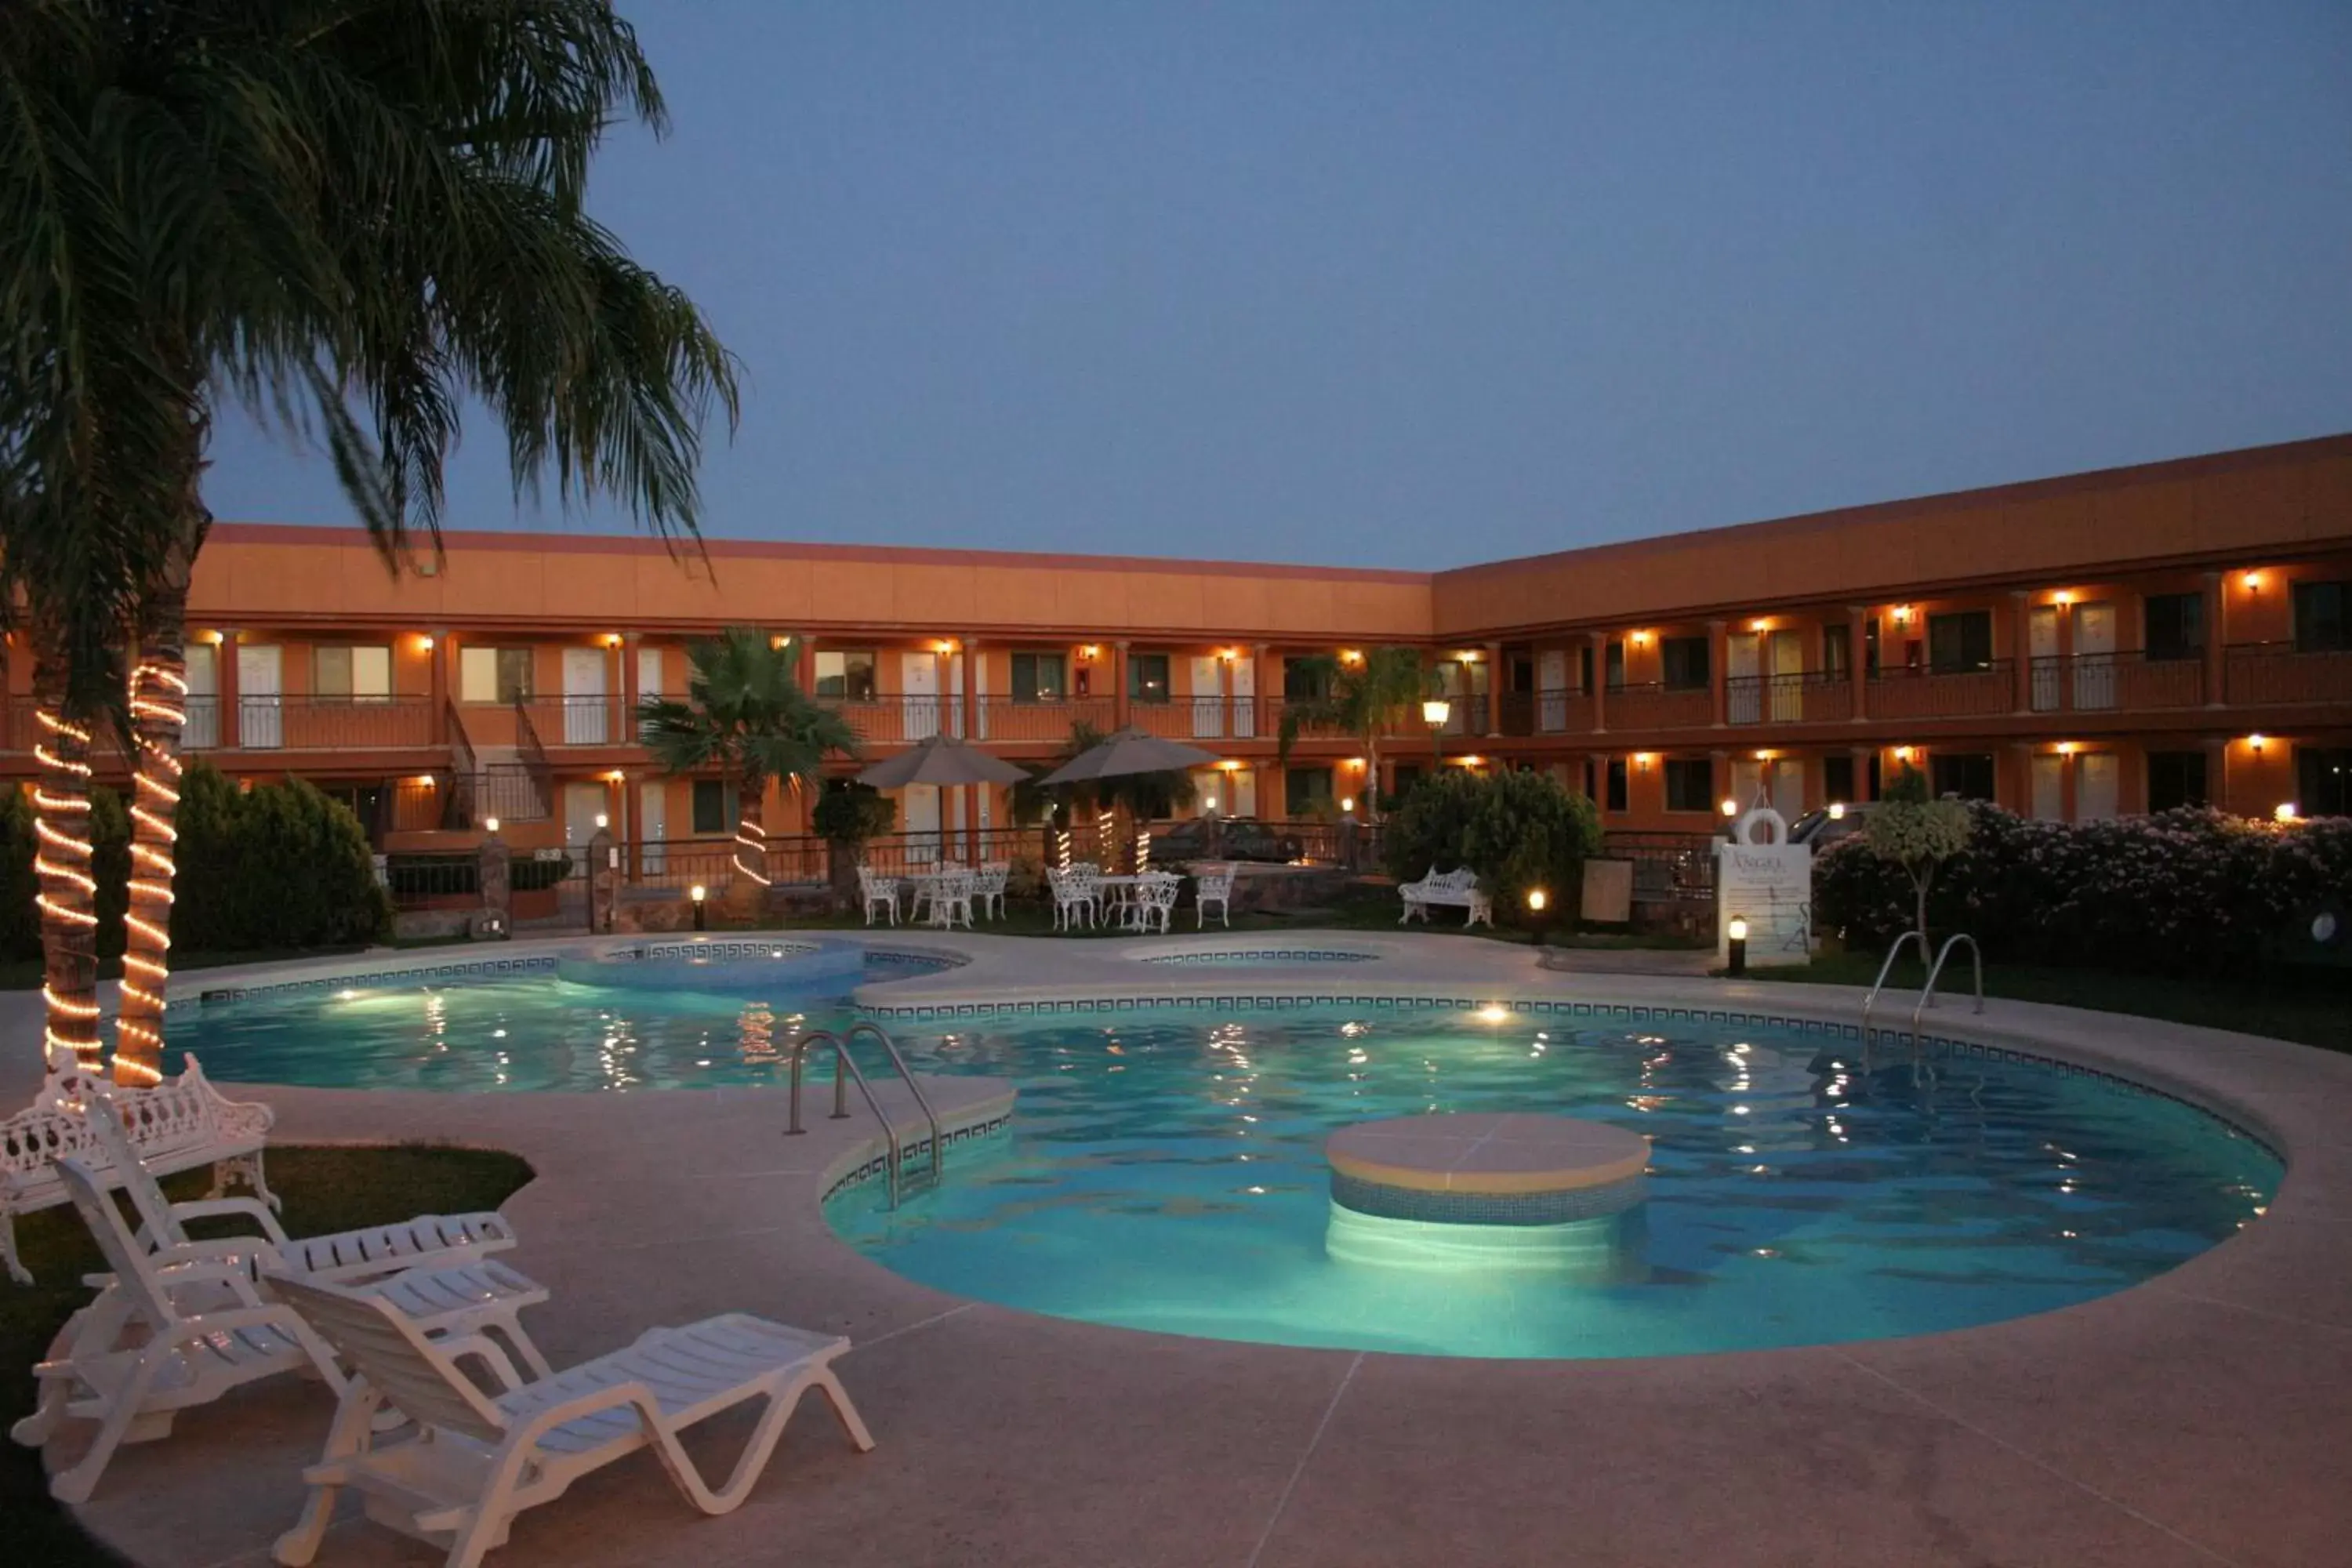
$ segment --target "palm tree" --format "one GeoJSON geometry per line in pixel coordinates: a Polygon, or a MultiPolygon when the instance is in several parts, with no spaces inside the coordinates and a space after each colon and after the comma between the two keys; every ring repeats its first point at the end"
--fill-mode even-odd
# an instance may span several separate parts
{"type": "Polygon", "coordinates": [[[126,1081],[151,1081],[160,1046],[185,581],[206,522],[200,485],[214,407],[223,396],[318,432],[355,508],[395,570],[417,529],[437,541],[443,465],[470,394],[502,425],[519,494],[553,474],[562,500],[614,494],[665,537],[694,532],[701,426],[713,401],[735,416],[733,365],[689,300],[640,266],[583,209],[586,168],[609,123],[630,117],[660,131],[664,106],[631,27],[599,0],[13,0],[0,13],[0,311],[10,323],[9,358],[0,377],[0,587],[28,631],[47,736],[39,794],[51,1045],[91,1067],[99,1047],[86,831],[88,746],[113,714],[140,760],[141,839],[119,1057],[126,1081]],[[127,718],[118,658],[128,630],[141,647],[127,718]]]}
{"type": "Polygon", "coordinates": [[[1048,787],[1038,782],[1047,774],[1112,738],[1083,720],[1073,723],[1067,741],[1051,762],[1012,787],[1010,805],[1014,823],[1027,826],[1056,816],[1064,826],[1092,817],[1099,839],[1097,853],[1111,857],[1118,847],[1111,843],[1106,821],[1123,810],[1131,822],[1149,822],[1170,815],[1175,807],[1191,804],[1198,793],[1191,774],[1181,770],[1113,776],[1048,787]]]}
{"type": "Polygon", "coordinates": [[[1432,689],[1418,649],[1392,646],[1377,647],[1349,658],[1320,654],[1296,661],[1321,697],[1285,700],[1277,737],[1277,766],[1286,765],[1302,729],[1313,728],[1340,731],[1361,742],[1368,764],[1366,800],[1368,820],[1378,821],[1381,773],[1380,742],[1382,736],[1400,733],[1408,722],[1418,721],[1418,706],[1432,689]]]}
{"type": "Polygon", "coordinates": [[[770,883],[765,863],[764,799],[769,783],[780,780],[794,789],[819,782],[827,754],[858,755],[860,742],[847,720],[803,689],[798,679],[801,643],[796,638],[779,647],[770,636],[751,627],[735,627],[690,649],[687,700],[647,699],[637,710],[641,738],[656,763],[674,777],[715,769],[736,788],[739,821],[735,833],[733,896],[747,905],[770,883]]]}

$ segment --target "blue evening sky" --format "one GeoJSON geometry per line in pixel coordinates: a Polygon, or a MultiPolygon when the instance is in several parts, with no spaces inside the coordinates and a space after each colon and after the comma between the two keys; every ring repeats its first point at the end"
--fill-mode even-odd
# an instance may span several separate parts
{"type": "MultiPolygon", "coordinates": [[[[1437,566],[2352,429],[2352,6],[2336,3],[782,3],[778,0],[625,0],[673,105],[673,136],[619,132],[598,165],[597,209],[645,261],[690,289],[745,364],[743,426],[707,463],[705,531],[716,536],[1437,566]]],[[[207,496],[224,520],[347,521],[328,464],[229,418],[216,439],[207,496]]],[[[628,527],[626,514],[515,508],[498,437],[477,410],[450,476],[453,527],[628,527]]]]}

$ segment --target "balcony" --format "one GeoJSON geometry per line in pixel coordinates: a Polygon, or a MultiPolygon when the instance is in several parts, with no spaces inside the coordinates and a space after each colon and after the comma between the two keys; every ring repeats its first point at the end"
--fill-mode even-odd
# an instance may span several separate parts
{"type": "Polygon", "coordinates": [[[1727,720],[1731,725],[1843,721],[1853,717],[1853,689],[1849,674],[1836,671],[1805,671],[1751,677],[1729,678],[1727,682],[1727,720]]]}
{"type": "Polygon", "coordinates": [[[1311,700],[1269,697],[1262,700],[1263,736],[1269,739],[1278,739],[1286,714],[1295,709],[1301,716],[1296,738],[1304,741],[1349,741],[1354,739],[1344,727],[1321,721],[1310,717],[1320,705],[1311,700]]]}
{"type": "MultiPolygon", "coordinates": [[[[362,751],[432,749],[440,743],[434,728],[434,706],[427,697],[331,698],[296,695],[245,695],[236,700],[236,748],[245,751],[362,751]]],[[[188,752],[222,749],[219,698],[199,695],[188,699],[183,744],[188,752]]]]}
{"type": "Polygon", "coordinates": [[[2299,650],[2290,642],[2231,645],[2225,648],[2224,672],[2226,700],[2232,705],[2256,706],[2352,703],[2352,649],[2299,650]]]}
{"type": "Polygon", "coordinates": [[[1939,670],[1927,666],[1883,669],[1870,679],[1867,700],[1869,716],[1874,720],[1929,720],[1978,717],[2009,713],[2015,706],[2011,662],[1993,659],[1973,668],[1939,670]]]}
{"type": "Polygon", "coordinates": [[[1501,734],[1517,737],[1559,734],[1585,734],[1592,729],[1592,705],[1590,692],[1564,689],[1506,693],[1501,699],[1499,711],[1501,734]]]}
{"type": "Polygon", "coordinates": [[[2152,658],[2143,650],[2116,653],[2035,658],[2030,670],[2031,702],[2033,711],[2133,711],[2200,707],[2204,700],[2204,661],[2194,650],[2185,657],[2152,658]]]}
{"type": "Polygon", "coordinates": [[[992,742],[1062,743],[1080,722],[1102,732],[1112,729],[1115,707],[1108,698],[1049,699],[1021,699],[983,696],[978,699],[978,739],[992,742]]]}
{"type": "Polygon", "coordinates": [[[1156,701],[1130,700],[1129,724],[1152,736],[1177,740],[1253,739],[1258,735],[1256,705],[1252,699],[1202,696],[1156,701]]]}
{"type": "Polygon", "coordinates": [[[1603,715],[1610,730],[1647,731],[1708,727],[1713,721],[1713,696],[1709,687],[1674,688],[1661,683],[1640,683],[1610,688],[1604,692],[1603,715]]]}

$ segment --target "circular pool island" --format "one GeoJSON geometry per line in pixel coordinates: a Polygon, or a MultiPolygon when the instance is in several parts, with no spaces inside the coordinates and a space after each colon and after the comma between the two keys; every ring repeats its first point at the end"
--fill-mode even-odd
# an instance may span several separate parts
{"type": "Polygon", "coordinates": [[[1360,1123],[1334,1131],[1325,1143],[1335,1204],[1361,1215],[1458,1225],[1549,1226],[1603,1217],[1631,1207],[1644,1196],[1643,1174],[1650,1158],[1647,1138],[1622,1128],[1579,1118],[1529,1113],[1461,1113],[1399,1117],[1360,1123]]]}

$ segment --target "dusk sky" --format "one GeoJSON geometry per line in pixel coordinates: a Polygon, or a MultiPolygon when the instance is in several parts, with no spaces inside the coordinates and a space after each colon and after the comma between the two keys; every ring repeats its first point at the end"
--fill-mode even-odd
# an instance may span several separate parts
{"type": "MultiPolygon", "coordinates": [[[[595,208],[643,259],[696,295],[745,367],[743,422],[731,445],[715,430],[704,481],[710,536],[1299,561],[1428,568],[2352,429],[2352,6],[2332,3],[1693,4],[783,4],[774,0],[625,0],[672,103],[674,134],[619,132],[599,164],[595,208]]],[[[223,520],[348,521],[327,462],[229,418],[215,441],[207,499],[223,520]]],[[[450,477],[450,526],[626,529],[625,514],[516,510],[498,434],[476,410],[450,477]]]]}

